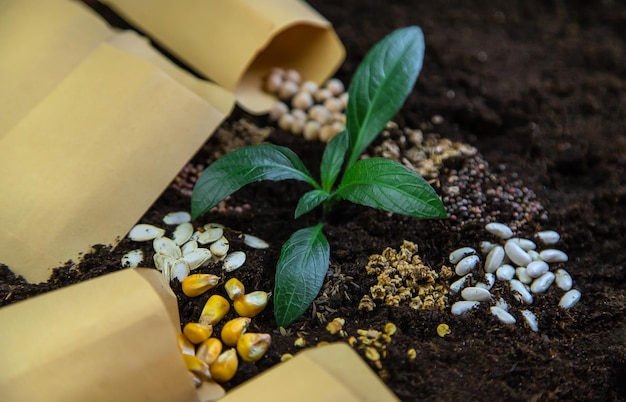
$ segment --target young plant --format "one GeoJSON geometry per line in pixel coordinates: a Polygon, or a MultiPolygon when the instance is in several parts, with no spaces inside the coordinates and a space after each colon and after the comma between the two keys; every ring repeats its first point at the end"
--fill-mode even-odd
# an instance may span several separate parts
{"type": "MultiPolygon", "coordinates": [[[[358,67],[349,88],[349,99],[346,112],[346,129],[327,144],[322,158],[320,172],[321,184],[315,180],[295,153],[287,148],[271,144],[263,144],[246,147],[222,156],[205,170],[194,187],[191,203],[192,219],[207,212],[225,198],[247,184],[263,180],[277,181],[291,179],[307,182],[314,188],[302,196],[295,209],[295,219],[321,205],[326,216],[333,204],[342,199],[355,203],[417,218],[443,218],[447,216],[443,204],[433,189],[422,177],[397,162],[382,158],[358,159],[359,155],[366,149],[400,108],[413,88],[422,66],[424,50],[424,40],[421,28],[413,26],[396,30],[373,47],[358,67]],[[339,184],[335,186],[343,167],[344,172],[339,184]]],[[[274,314],[278,326],[286,327],[302,315],[318,294],[328,269],[330,260],[330,247],[323,233],[323,222],[313,226],[298,230],[284,244],[276,267],[274,297],[274,314]]]]}

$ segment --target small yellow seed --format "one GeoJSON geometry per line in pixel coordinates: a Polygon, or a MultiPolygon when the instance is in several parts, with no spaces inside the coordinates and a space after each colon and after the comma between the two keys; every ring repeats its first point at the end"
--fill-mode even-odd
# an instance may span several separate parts
{"type": "Polygon", "coordinates": [[[264,310],[268,303],[268,299],[270,296],[270,294],[264,291],[254,291],[234,300],[233,306],[235,310],[240,316],[245,317],[254,317],[264,310]]]}
{"type": "Polygon", "coordinates": [[[446,324],[439,324],[437,328],[437,334],[442,338],[451,333],[451,331],[448,325],[446,324]]]}
{"type": "Polygon", "coordinates": [[[225,323],[221,331],[221,338],[223,343],[229,346],[235,346],[240,336],[245,333],[251,321],[251,319],[247,317],[239,317],[229,321],[225,323]]]}
{"type": "Polygon", "coordinates": [[[384,330],[385,334],[392,336],[396,333],[397,329],[396,325],[393,323],[389,322],[385,325],[384,330]]]}
{"type": "Polygon", "coordinates": [[[317,343],[316,347],[321,347],[325,346],[330,345],[330,343],[326,341],[319,341],[321,342],[317,343]]]}
{"type": "Polygon", "coordinates": [[[294,342],[294,346],[299,347],[301,348],[306,346],[307,343],[305,339],[301,337],[298,337],[294,342]]]}
{"type": "Polygon", "coordinates": [[[194,346],[184,334],[180,333],[178,334],[177,335],[177,343],[179,350],[180,354],[194,355],[195,353],[195,348],[194,346]]]}
{"type": "Polygon", "coordinates": [[[183,329],[184,334],[190,342],[194,344],[198,344],[206,340],[212,335],[213,329],[212,325],[208,324],[192,323],[187,323],[183,329]]]}
{"type": "Polygon", "coordinates": [[[182,290],[185,295],[189,297],[194,297],[198,296],[215,287],[219,282],[219,277],[215,275],[209,274],[194,274],[190,275],[183,279],[182,284],[182,290]]]}
{"type": "Polygon", "coordinates": [[[412,348],[407,351],[407,355],[410,361],[414,361],[416,359],[417,355],[416,349],[412,348]]]}
{"type": "Polygon", "coordinates": [[[280,361],[283,362],[284,362],[293,358],[294,356],[292,354],[288,353],[285,353],[281,355],[280,361]]]}
{"type": "Polygon", "coordinates": [[[243,284],[237,278],[232,278],[226,282],[224,286],[229,298],[232,300],[234,300],[244,295],[245,293],[245,288],[243,284]]]}
{"type": "Polygon", "coordinates": [[[209,369],[209,365],[195,356],[191,355],[185,355],[182,355],[183,359],[188,370],[198,377],[206,379],[211,379],[211,374],[209,369]]]}
{"type": "Polygon", "coordinates": [[[209,338],[201,343],[198,347],[195,353],[195,356],[210,365],[214,362],[222,351],[222,342],[217,338],[209,338]]]}
{"type": "Polygon", "coordinates": [[[237,371],[238,367],[238,363],[237,352],[233,349],[228,349],[220,354],[216,360],[209,367],[211,376],[214,381],[221,382],[226,382],[232,379],[235,375],[237,371]]]}
{"type": "Polygon", "coordinates": [[[374,348],[372,347],[366,347],[365,350],[365,355],[369,360],[374,361],[380,360],[380,355],[378,351],[374,348]]]}
{"type": "Polygon", "coordinates": [[[319,132],[321,127],[320,123],[315,120],[309,120],[305,125],[303,131],[303,137],[307,140],[311,141],[316,140],[319,138],[319,132]]]}
{"type": "Polygon", "coordinates": [[[321,126],[319,133],[319,139],[323,142],[328,142],[334,137],[335,133],[334,129],[333,129],[332,125],[328,124],[321,126]]]}
{"type": "Polygon", "coordinates": [[[342,330],[343,326],[345,323],[345,319],[341,318],[335,318],[327,324],[326,329],[329,333],[333,335],[336,334],[342,330]]]}
{"type": "Polygon", "coordinates": [[[352,336],[351,335],[348,339],[348,344],[353,347],[357,344],[357,340],[356,337],[352,336]]]}
{"type": "Polygon", "coordinates": [[[219,295],[212,295],[207,301],[202,311],[199,321],[200,323],[205,324],[215,325],[217,323],[227,314],[230,309],[230,305],[227,299],[219,295]]]}
{"type": "Polygon", "coordinates": [[[239,339],[237,343],[237,351],[242,360],[250,362],[257,362],[265,353],[271,344],[271,337],[269,334],[261,333],[244,333],[239,339]]]}

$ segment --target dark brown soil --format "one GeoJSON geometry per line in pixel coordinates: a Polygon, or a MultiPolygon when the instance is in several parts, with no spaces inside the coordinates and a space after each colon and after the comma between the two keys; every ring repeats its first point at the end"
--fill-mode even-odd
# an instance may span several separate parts
{"type": "MultiPolygon", "coordinates": [[[[462,316],[452,316],[448,309],[443,312],[379,306],[372,313],[356,310],[360,299],[376,281],[364,271],[368,256],[389,247],[397,249],[405,238],[418,244],[421,259],[438,270],[452,249],[490,239],[477,221],[422,221],[341,203],[324,228],[332,249],[329,283],[337,285],[316,303],[317,312],[328,318],[345,317],[347,334],[356,335],[358,329],[382,329],[388,321],[399,327],[388,346],[382,374],[392,391],[403,400],[626,400],[626,332],[625,307],[626,183],[623,176],[626,163],[626,7],[618,1],[587,2],[533,1],[490,2],[486,1],[313,1],[309,2],[333,23],[349,54],[337,75],[346,83],[369,47],[397,27],[416,24],[424,29],[427,45],[424,67],[415,90],[395,120],[402,127],[421,128],[475,146],[503,182],[519,180],[535,193],[546,215],[536,214],[518,230],[521,236],[530,236],[539,229],[556,229],[563,236],[558,246],[570,255],[565,266],[584,296],[572,310],[556,308],[561,293],[551,292],[537,296],[532,308],[539,317],[540,332],[533,333],[521,321],[509,327],[500,323],[484,307],[462,316]],[[452,333],[442,338],[435,331],[440,323],[448,324],[452,333]],[[440,125],[427,124],[435,114],[444,117],[440,125]],[[411,347],[417,351],[414,362],[406,356],[411,347]]],[[[251,205],[248,210],[203,216],[196,224],[217,221],[234,230],[257,235],[271,243],[269,250],[249,251],[247,265],[235,274],[250,289],[272,290],[275,264],[282,244],[295,230],[315,223],[319,217],[315,212],[294,221],[292,215],[299,196],[308,189],[298,182],[256,183],[237,192],[227,204],[231,206],[251,205]]],[[[0,269],[0,305],[6,305],[28,297],[119,269],[121,255],[138,245],[124,239],[116,249],[99,245],[79,267],[59,267],[49,282],[30,286],[4,269],[0,269]]],[[[246,363],[227,389],[278,363],[283,353],[298,353],[293,341],[301,334],[310,345],[343,339],[328,332],[311,310],[282,336],[277,331],[269,308],[252,321],[254,332],[273,332],[273,344],[267,355],[256,364],[246,363]]],[[[274,130],[269,140],[293,148],[313,171],[317,171],[323,146],[274,130]]],[[[164,213],[189,208],[189,199],[169,188],[139,221],[160,225],[164,213]]],[[[193,299],[183,296],[176,283],[183,322],[196,320],[208,295],[193,299]]],[[[220,144],[213,138],[193,161],[204,164],[220,144]]],[[[503,203],[499,217],[505,224],[515,211],[503,203]]],[[[230,121],[245,117],[265,125],[265,118],[252,118],[237,110],[230,121]]],[[[233,248],[249,250],[231,234],[233,248]]],[[[203,271],[220,272],[219,265],[203,271]]]]}

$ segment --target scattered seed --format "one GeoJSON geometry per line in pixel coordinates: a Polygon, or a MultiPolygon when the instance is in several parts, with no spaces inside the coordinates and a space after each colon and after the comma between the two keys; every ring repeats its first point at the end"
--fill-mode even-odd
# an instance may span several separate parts
{"type": "Polygon", "coordinates": [[[534,280],[531,285],[530,289],[534,294],[546,292],[555,280],[555,276],[552,272],[548,271],[534,280]]]}
{"type": "Polygon", "coordinates": [[[187,253],[183,253],[183,255],[181,259],[187,263],[190,269],[190,270],[194,270],[200,267],[211,259],[212,255],[209,249],[203,248],[195,248],[187,253]]]}
{"type": "Polygon", "coordinates": [[[189,266],[184,260],[180,259],[175,261],[171,268],[170,275],[170,280],[177,279],[181,282],[189,275],[190,271],[189,266]]]}
{"type": "Polygon", "coordinates": [[[223,262],[223,270],[227,272],[231,272],[241,267],[245,262],[246,258],[246,254],[241,251],[236,251],[227,255],[223,262]]]}
{"type": "Polygon", "coordinates": [[[178,211],[176,212],[171,212],[164,216],[163,222],[168,225],[177,225],[190,222],[191,220],[191,216],[188,212],[184,211],[178,211]]]}
{"type": "Polygon", "coordinates": [[[507,324],[515,324],[516,320],[513,315],[510,314],[510,313],[503,309],[497,306],[492,306],[490,309],[491,313],[499,319],[502,323],[507,324]]]}
{"type": "Polygon", "coordinates": [[[516,273],[515,268],[508,264],[504,264],[499,268],[497,269],[496,274],[497,279],[503,281],[509,281],[514,278],[515,274],[516,273]]]}
{"type": "Polygon", "coordinates": [[[541,231],[536,234],[536,235],[544,244],[549,245],[555,244],[560,240],[560,236],[558,232],[551,230],[547,230],[545,231],[541,231]]]}
{"type": "Polygon", "coordinates": [[[286,80],[287,80],[299,85],[302,81],[302,79],[301,75],[297,70],[293,69],[287,69],[284,74],[285,81],[286,80]]]}
{"type": "Polygon", "coordinates": [[[125,254],[121,259],[121,266],[127,268],[134,268],[138,266],[143,260],[143,251],[140,249],[135,249],[125,254]]]}
{"type": "Polygon", "coordinates": [[[326,81],[325,85],[324,85],[326,89],[328,89],[333,95],[338,96],[344,92],[345,91],[345,87],[342,81],[336,78],[330,78],[330,79],[326,81]]]}
{"type": "Polygon", "coordinates": [[[556,272],[555,278],[557,287],[558,287],[562,290],[567,291],[571,290],[572,286],[572,279],[570,275],[566,270],[562,269],[558,269],[556,272]]]}
{"type": "Polygon", "coordinates": [[[293,96],[298,92],[298,86],[295,82],[289,81],[285,81],[280,87],[278,91],[279,98],[282,100],[286,100],[291,98],[293,96]]]}
{"type": "Polygon", "coordinates": [[[480,260],[480,258],[476,255],[470,255],[460,260],[455,267],[455,272],[458,276],[462,276],[467,274],[475,268],[480,260]]]}
{"type": "Polygon", "coordinates": [[[296,94],[293,98],[291,103],[293,108],[301,110],[306,110],[310,108],[313,104],[313,97],[309,92],[301,91],[296,94]]]}
{"type": "Polygon", "coordinates": [[[476,287],[485,289],[489,291],[494,285],[495,283],[496,278],[495,274],[491,273],[486,273],[484,278],[485,282],[479,282],[475,285],[476,287]]]}
{"type": "Polygon", "coordinates": [[[319,88],[317,83],[313,81],[306,81],[302,83],[301,87],[301,91],[303,91],[307,92],[311,94],[314,94],[318,89],[319,88]]]}
{"type": "Polygon", "coordinates": [[[488,254],[486,258],[485,266],[484,268],[485,272],[492,273],[496,271],[503,263],[505,255],[504,247],[498,245],[491,250],[488,254]]]}
{"type": "Polygon", "coordinates": [[[549,268],[549,266],[546,262],[542,261],[532,261],[527,265],[526,270],[527,274],[532,278],[537,278],[548,272],[549,268]]]}
{"type": "Polygon", "coordinates": [[[163,273],[164,276],[169,279],[171,266],[175,263],[176,259],[171,256],[159,253],[154,253],[153,260],[156,268],[163,273]]]}
{"type": "Polygon", "coordinates": [[[197,241],[193,240],[190,240],[181,246],[181,251],[183,255],[184,256],[197,249],[198,245],[197,241]]]}
{"type": "Polygon", "coordinates": [[[255,236],[247,234],[244,234],[244,243],[248,246],[252,248],[259,249],[265,249],[269,247],[269,244],[263,240],[255,236]]]}
{"type": "Polygon", "coordinates": [[[485,227],[486,230],[493,234],[502,239],[508,239],[513,236],[513,232],[508,226],[501,223],[493,222],[492,223],[488,223],[485,227]]]}
{"type": "Polygon", "coordinates": [[[210,250],[212,254],[219,258],[226,255],[229,249],[229,241],[223,236],[218,239],[210,246],[210,250]]]}
{"type": "Polygon", "coordinates": [[[448,325],[444,323],[440,324],[439,324],[437,328],[437,332],[438,336],[442,337],[442,338],[451,333],[451,331],[448,325]]]}
{"type": "Polygon", "coordinates": [[[159,237],[163,236],[165,234],[165,230],[148,224],[138,224],[133,227],[130,231],[128,235],[128,239],[135,241],[145,241],[152,240],[159,237]]]}
{"type": "Polygon", "coordinates": [[[550,263],[561,262],[568,262],[568,257],[566,253],[560,250],[556,249],[545,249],[539,253],[540,258],[545,261],[550,263]]]}
{"type": "Polygon", "coordinates": [[[530,256],[533,261],[536,261],[541,260],[540,253],[535,250],[528,250],[527,252],[529,256],[530,256]]]}
{"type": "Polygon", "coordinates": [[[289,112],[289,108],[285,103],[281,102],[276,102],[272,108],[269,113],[269,118],[273,121],[278,121],[281,117],[289,112]]]}
{"type": "Polygon", "coordinates": [[[196,237],[197,242],[202,245],[204,245],[216,242],[219,239],[223,237],[223,228],[217,227],[213,227],[209,229],[206,229],[202,232],[196,232],[192,238],[196,237]]]}
{"type": "Polygon", "coordinates": [[[480,302],[478,301],[456,301],[451,307],[451,313],[454,315],[461,315],[479,306],[480,302]]]}
{"type": "Polygon", "coordinates": [[[533,278],[528,275],[526,267],[519,267],[515,269],[515,273],[518,280],[524,284],[529,284],[532,282],[533,278]]]}
{"type": "Polygon", "coordinates": [[[161,254],[168,255],[176,259],[180,258],[183,255],[179,247],[172,239],[165,237],[160,237],[153,240],[153,248],[155,252],[161,254]]]}
{"type": "Polygon", "coordinates": [[[518,245],[518,243],[510,240],[508,240],[504,246],[506,254],[510,260],[519,266],[527,266],[532,260],[531,256],[518,245]]]}
{"type": "Polygon", "coordinates": [[[449,290],[451,294],[456,294],[460,292],[466,285],[468,281],[472,276],[472,274],[470,273],[466,275],[452,283],[449,290]]]}
{"type": "Polygon", "coordinates": [[[532,304],[533,298],[531,294],[524,284],[518,280],[513,279],[509,282],[511,291],[515,299],[526,304],[532,304]]]}
{"type": "Polygon", "coordinates": [[[456,264],[463,259],[468,256],[474,254],[476,254],[476,250],[470,247],[463,247],[458,249],[457,249],[450,253],[449,258],[449,262],[452,264],[456,264]]]}
{"type": "Polygon", "coordinates": [[[563,308],[564,309],[569,309],[573,307],[579,301],[581,297],[581,293],[580,291],[576,289],[572,289],[565,293],[561,298],[559,302],[559,307],[563,308]]]}
{"type": "Polygon", "coordinates": [[[538,320],[535,314],[529,310],[522,310],[521,312],[526,322],[532,331],[537,332],[538,330],[538,320]]]}
{"type": "Polygon", "coordinates": [[[192,224],[188,222],[182,223],[177,226],[172,235],[172,238],[177,245],[179,246],[186,243],[190,239],[194,232],[194,229],[192,224]]]}
{"type": "Polygon", "coordinates": [[[479,247],[480,249],[482,254],[488,254],[496,245],[488,241],[481,241],[479,247]]]}
{"type": "Polygon", "coordinates": [[[537,246],[536,245],[532,240],[523,238],[512,238],[506,241],[508,242],[512,242],[516,244],[525,251],[534,250],[535,250],[537,246]]]}
{"type": "Polygon", "coordinates": [[[461,297],[468,301],[490,301],[492,297],[490,292],[486,289],[479,287],[465,287],[461,292],[461,297]]]}

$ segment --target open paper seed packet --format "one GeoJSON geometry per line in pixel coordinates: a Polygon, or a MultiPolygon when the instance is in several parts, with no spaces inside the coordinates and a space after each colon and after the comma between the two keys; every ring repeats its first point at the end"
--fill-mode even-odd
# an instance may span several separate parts
{"type": "MultiPolygon", "coordinates": [[[[48,280],[52,268],[79,257],[94,244],[115,244],[134,225],[237,104],[253,113],[266,113],[274,100],[261,90],[261,79],[274,65],[297,69],[319,83],[333,74],[343,60],[345,51],[329,22],[300,0],[207,0],[202,2],[186,0],[105,0],[106,5],[206,79],[200,79],[175,65],[135,31],[117,31],[82,2],[67,0],[3,0],[0,5],[0,149],[0,261],[32,283],[48,280]],[[134,172],[131,180],[120,172],[134,172]]],[[[124,270],[0,308],[0,393],[2,401],[194,401],[293,400],[392,401],[397,399],[347,344],[339,344],[307,350],[226,394],[218,384],[207,381],[195,389],[175,342],[180,326],[175,295],[157,270],[140,268],[124,270]]]]}

